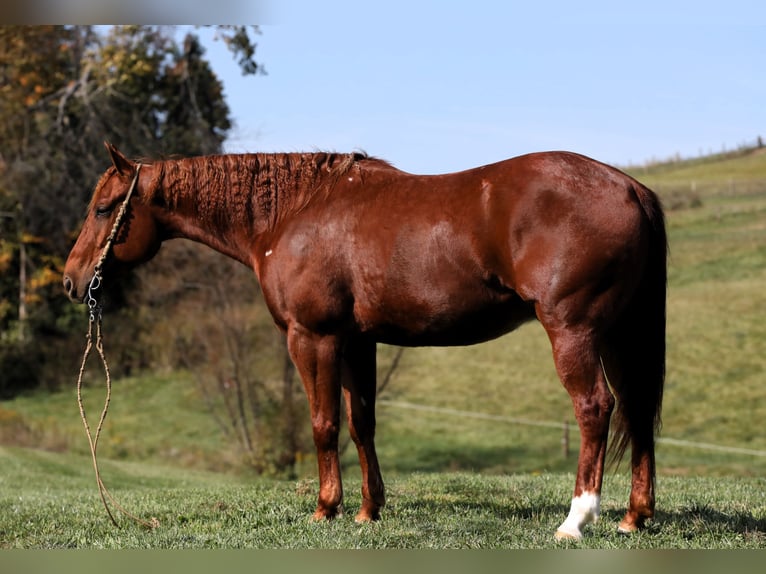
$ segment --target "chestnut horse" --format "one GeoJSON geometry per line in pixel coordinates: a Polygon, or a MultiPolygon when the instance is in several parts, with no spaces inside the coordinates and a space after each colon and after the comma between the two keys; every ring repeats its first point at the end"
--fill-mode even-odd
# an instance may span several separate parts
{"type": "Polygon", "coordinates": [[[656,194],[622,172],[581,155],[564,152],[531,154],[456,173],[427,176],[411,175],[363,154],[311,153],[226,155],[157,161],[139,167],[107,143],[112,165],[98,181],[82,230],[65,266],[64,286],[72,301],[83,301],[120,206],[131,187],[136,187],[103,272],[106,281],[116,270],[151,260],[166,239],[185,238],[200,242],[253,268],[276,326],[286,333],[289,352],[300,374],[309,401],[320,483],[315,519],[332,519],[340,510],[342,495],[338,450],[341,392],[345,398],[350,433],[358,451],[362,472],[362,503],[356,521],[378,520],[386,497],[375,448],[376,342],[407,346],[475,344],[495,338],[536,317],[550,338],[557,374],[571,398],[582,438],[571,509],[555,536],[581,538],[583,527],[598,518],[611,414],[616,459],[631,447],[632,483],[628,509],[618,530],[631,533],[655,514],[655,435],[659,427],[665,364],[666,234],[662,210],[656,194]]]}

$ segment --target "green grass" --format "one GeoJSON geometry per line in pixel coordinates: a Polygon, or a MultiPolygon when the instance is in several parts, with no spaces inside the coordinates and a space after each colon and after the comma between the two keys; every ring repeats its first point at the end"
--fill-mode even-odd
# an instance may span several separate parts
{"type": "Polygon", "coordinates": [[[675,186],[691,189],[693,181],[707,189],[716,189],[718,193],[737,192],[737,184],[740,184],[740,192],[745,189],[744,185],[762,184],[766,177],[766,149],[750,149],[735,152],[712,155],[684,161],[668,162],[641,167],[628,167],[627,171],[643,182],[659,192],[675,186]]]}
{"type": "Polygon", "coordinates": [[[573,478],[570,474],[530,474],[506,476],[484,476],[472,473],[415,473],[388,481],[388,504],[379,523],[356,525],[352,517],[360,502],[358,478],[346,481],[346,514],[328,523],[314,523],[308,519],[315,503],[316,481],[243,480],[170,467],[110,461],[102,465],[103,479],[123,507],[145,520],[156,518],[160,525],[151,531],[117,515],[121,528],[112,527],[99,500],[88,458],[17,448],[0,450],[0,463],[4,469],[0,483],[0,547],[7,548],[553,548],[763,548],[766,543],[766,479],[662,478],[660,487],[658,516],[645,531],[630,537],[615,532],[627,499],[628,477],[620,473],[607,476],[600,522],[587,529],[585,538],[578,542],[556,542],[551,535],[567,513],[573,478]]]}
{"type": "MultiPolygon", "coordinates": [[[[407,349],[378,409],[378,450],[390,500],[383,525],[357,528],[349,517],[327,525],[305,526],[315,500],[315,461],[310,447],[302,454],[298,482],[271,482],[249,478],[236,446],[226,440],[205,408],[193,377],[186,373],[147,374],[115,381],[109,415],[99,449],[109,484],[124,493],[126,505],[149,515],[157,512],[168,529],[148,534],[135,527],[113,532],[99,506],[74,393],[75,371],[70,389],[54,394],[39,393],[0,403],[0,443],[67,452],[66,456],[21,449],[2,452],[3,545],[10,546],[162,547],[169,546],[261,546],[294,544],[303,547],[437,546],[546,547],[570,500],[579,442],[570,401],[555,375],[548,340],[539,324],[530,324],[501,339],[476,347],[407,349]],[[561,429],[513,423],[512,418],[570,424],[570,456],[563,456],[561,429]],[[400,402],[490,415],[483,418],[401,408],[400,402]],[[249,536],[227,539],[229,526],[248,529],[249,536]],[[13,487],[25,493],[30,505],[15,504],[13,487]],[[205,470],[226,471],[226,475],[199,473],[205,470]]],[[[662,437],[766,452],[764,381],[766,377],[766,153],[755,152],[650,168],[636,175],[675,203],[667,212],[670,246],[668,308],[668,360],[662,437]]],[[[766,457],[660,442],[657,455],[659,477],[658,521],[645,533],[626,539],[614,535],[613,528],[627,500],[627,478],[621,474],[609,476],[605,489],[605,519],[581,545],[597,547],[639,545],[649,547],[764,546],[763,500],[766,457]]],[[[350,509],[357,505],[359,473],[353,447],[342,456],[350,509]]],[[[86,391],[88,415],[94,423],[103,401],[103,381],[93,365],[86,391]]],[[[380,369],[385,370],[393,355],[392,348],[380,347],[380,369]]],[[[110,354],[109,317],[105,321],[106,353],[110,354]]],[[[305,411],[300,424],[309,425],[305,411]]]]}
{"type": "MultiPolygon", "coordinates": [[[[232,453],[220,454],[222,436],[212,417],[207,414],[202,400],[190,375],[178,374],[119,379],[113,382],[112,399],[99,446],[100,455],[107,458],[151,461],[203,468],[209,465],[224,470],[237,463],[232,453]]],[[[83,454],[89,453],[88,445],[78,408],[75,386],[77,373],[73,373],[72,388],[53,393],[36,393],[19,397],[0,406],[0,420],[3,413],[17,413],[27,426],[29,437],[23,444],[83,454]]],[[[102,408],[105,395],[103,375],[96,370],[98,365],[95,358],[90,362],[92,369],[83,393],[85,410],[91,427],[94,431],[102,408]]],[[[3,442],[11,442],[7,431],[3,442]]]]}

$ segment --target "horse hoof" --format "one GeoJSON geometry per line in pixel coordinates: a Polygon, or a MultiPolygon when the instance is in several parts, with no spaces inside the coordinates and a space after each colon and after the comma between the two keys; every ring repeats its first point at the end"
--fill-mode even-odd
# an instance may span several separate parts
{"type": "Polygon", "coordinates": [[[618,527],[618,532],[622,534],[631,534],[644,528],[648,519],[651,519],[651,513],[640,514],[638,513],[629,511],[623,518],[618,527]]]}
{"type": "Polygon", "coordinates": [[[582,540],[582,533],[577,533],[561,530],[560,529],[556,531],[554,536],[556,540],[582,540]]]}
{"type": "Polygon", "coordinates": [[[330,510],[322,508],[318,508],[312,515],[312,521],[316,522],[329,521],[334,519],[337,517],[342,515],[342,509],[338,509],[330,510]]]}
{"type": "Polygon", "coordinates": [[[638,526],[635,524],[624,519],[619,525],[617,529],[618,533],[625,535],[629,535],[639,530],[638,526]]]}
{"type": "Polygon", "coordinates": [[[365,510],[361,510],[356,516],[354,521],[358,524],[363,524],[372,523],[380,519],[380,515],[378,511],[373,512],[365,510]]]}

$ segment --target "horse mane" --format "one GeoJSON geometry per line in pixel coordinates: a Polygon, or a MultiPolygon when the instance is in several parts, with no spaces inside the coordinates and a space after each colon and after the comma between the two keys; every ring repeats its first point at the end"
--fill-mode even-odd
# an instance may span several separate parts
{"type": "Polygon", "coordinates": [[[261,153],[216,155],[158,161],[153,163],[155,173],[145,200],[163,204],[171,210],[183,204],[186,209],[192,209],[197,217],[218,220],[223,225],[230,223],[232,217],[245,217],[251,222],[264,217],[268,218],[269,227],[276,225],[284,216],[301,211],[315,198],[325,197],[331,192],[340,178],[366,160],[381,162],[363,152],[342,153],[328,152],[308,153],[261,153]]]}

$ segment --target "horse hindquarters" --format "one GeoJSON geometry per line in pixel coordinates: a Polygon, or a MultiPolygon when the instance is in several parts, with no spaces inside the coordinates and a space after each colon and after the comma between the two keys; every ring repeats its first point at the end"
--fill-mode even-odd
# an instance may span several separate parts
{"type": "MultiPolygon", "coordinates": [[[[628,512],[620,525],[620,531],[630,532],[640,527],[654,512],[654,434],[658,426],[664,376],[665,343],[666,239],[662,213],[657,199],[648,189],[632,187],[641,216],[634,218],[626,216],[622,236],[633,240],[623,244],[621,260],[591,259],[589,270],[572,250],[568,260],[575,271],[567,275],[559,274],[558,289],[539,299],[536,306],[538,317],[550,337],[558,375],[571,396],[582,439],[575,489],[570,514],[557,533],[558,537],[581,537],[583,525],[597,520],[610,419],[615,400],[609,388],[610,384],[617,398],[617,411],[613,427],[617,435],[616,452],[619,456],[630,443],[632,450],[632,488],[628,512]]],[[[609,248],[591,252],[610,253],[609,248]]]]}
{"type": "Polygon", "coordinates": [[[641,209],[640,225],[635,229],[637,241],[633,253],[614,276],[613,293],[604,292],[599,299],[583,298],[579,304],[571,304],[576,297],[560,302],[545,314],[538,313],[552,341],[556,365],[562,382],[571,395],[581,432],[582,442],[574,495],[570,514],[557,533],[558,537],[581,536],[581,527],[597,518],[609,418],[615,401],[607,385],[607,379],[616,397],[616,410],[612,425],[615,441],[612,448],[617,460],[631,446],[632,485],[628,511],[618,527],[621,532],[632,532],[643,526],[646,519],[653,517],[655,502],[655,434],[659,427],[664,382],[665,352],[666,265],[667,241],[662,212],[657,197],[644,187],[632,187],[641,209]],[[592,320],[574,324],[562,318],[568,310],[584,309],[583,302],[587,302],[592,320]],[[594,373],[594,356],[600,362],[594,373]]]}

